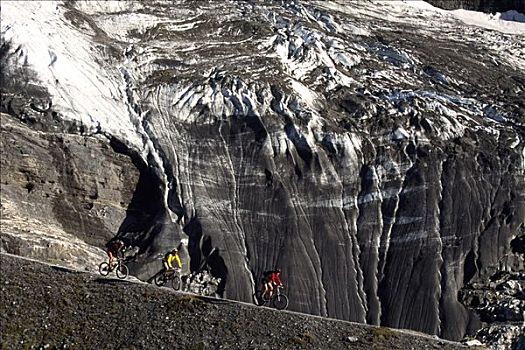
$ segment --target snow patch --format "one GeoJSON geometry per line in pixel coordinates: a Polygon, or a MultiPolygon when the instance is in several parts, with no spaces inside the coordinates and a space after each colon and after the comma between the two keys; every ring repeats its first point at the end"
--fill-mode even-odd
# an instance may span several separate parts
{"type": "Polygon", "coordinates": [[[5,42],[12,42],[14,47],[22,47],[19,60],[37,72],[39,81],[35,83],[46,87],[53,99],[53,108],[60,112],[64,118],[80,121],[89,130],[102,130],[127,141],[138,149],[143,149],[142,141],[129,117],[126,102],[121,87],[115,83],[121,81],[120,74],[117,69],[111,70],[104,69],[97,61],[98,57],[90,37],[74,30],[63,19],[66,10],[57,2],[24,2],[10,1],[2,3],[1,26],[5,42]],[[71,42],[76,46],[71,50],[71,42]]]}
{"type": "Polygon", "coordinates": [[[292,87],[298,95],[301,101],[305,103],[307,106],[313,110],[315,110],[315,102],[318,98],[317,94],[304,85],[298,81],[293,79],[290,79],[290,83],[292,87]]]}
{"type": "Polygon", "coordinates": [[[525,16],[515,11],[511,12],[509,11],[502,14],[497,12],[495,15],[461,9],[450,11],[454,16],[469,25],[473,25],[492,30],[495,30],[503,33],[525,35],[525,25],[524,20],[525,16]],[[507,18],[516,18],[522,21],[507,20],[507,18]]]}
{"type": "Polygon", "coordinates": [[[136,11],[142,9],[144,6],[140,2],[134,1],[118,1],[114,0],[112,1],[90,0],[82,0],[80,1],[75,1],[74,4],[75,8],[87,14],[96,14],[101,13],[105,14],[116,13],[127,11],[136,11]]]}

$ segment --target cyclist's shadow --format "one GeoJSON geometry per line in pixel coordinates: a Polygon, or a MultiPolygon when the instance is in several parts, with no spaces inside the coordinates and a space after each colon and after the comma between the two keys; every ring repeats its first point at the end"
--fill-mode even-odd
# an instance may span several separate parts
{"type": "Polygon", "coordinates": [[[164,270],[162,269],[161,268],[158,272],[153,275],[148,279],[146,281],[147,283],[154,284],[155,279],[158,277],[163,275],[164,274],[164,270]]]}
{"type": "Polygon", "coordinates": [[[128,284],[132,283],[132,282],[125,280],[120,279],[112,277],[108,277],[102,278],[98,277],[94,279],[94,282],[101,284],[114,285],[119,285],[124,283],[128,284]]]}
{"type": "Polygon", "coordinates": [[[159,277],[164,277],[166,273],[166,271],[165,270],[161,268],[157,273],[153,274],[150,278],[146,280],[146,282],[151,284],[155,284],[155,280],[159,277]]]}

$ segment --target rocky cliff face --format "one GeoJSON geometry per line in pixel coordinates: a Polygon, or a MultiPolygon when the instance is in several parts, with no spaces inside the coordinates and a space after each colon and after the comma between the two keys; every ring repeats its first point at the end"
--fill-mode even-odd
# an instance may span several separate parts
{"type": "MultiPolygon", "coordinates": [[[[102,243],[116,234],[135,249],[132,273],[147,281],[159,268],[159,256],[182,241],[184,268],[194,270],[204,264],[221,281],[220,292],[223,297],[249,301],[265,270],[281,266],[293,310],[361,322],[414,329],[456,340],[480,327],[479,319],[457,299],[464,285],[486,279],[504,267],[509,271],[523,269],[523,255],[512,248],[524,228],[525,204],[525,48],[521,26],[513,35],[464,25],[447,12],[400,2],[200,2],[173,2],[125,2],[7,3],[2,5],[2,207],[2,245],[5,250],[24,254],[21,241],[28,240],[18,223],[30,221],[31,241],[56,230],[62,237],[78,239],[79,249],[91,250],[89,265],[103,258],[102,243]]],[[[44,254],[28,245],[32,255],[44,254]]]]}

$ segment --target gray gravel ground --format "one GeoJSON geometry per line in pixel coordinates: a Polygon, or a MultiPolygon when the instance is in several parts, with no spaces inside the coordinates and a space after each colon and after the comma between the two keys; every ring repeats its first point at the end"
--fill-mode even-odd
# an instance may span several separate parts
{"type": "Polygon", "coordinates": [[[414,333],[363,325],[259,307],[223,300],[183,294],[150,285],[117,280],[43,264],[2,254],[0,258],[1,265],[0,292],[1,349],[223,349],[461,349],[462,345],[414,333]]]}

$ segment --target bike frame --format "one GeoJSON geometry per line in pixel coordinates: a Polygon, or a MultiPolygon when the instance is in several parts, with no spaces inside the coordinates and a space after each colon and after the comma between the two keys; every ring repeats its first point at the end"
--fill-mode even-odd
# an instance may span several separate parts
{"type": "Polygon", "coordinates": [[[269,298],[272,299],[275,297],[280,295],[281,293],[281,289],[285,288],[281,285],[276,285],[272,291],[269,290],[265,292],[264,290],[264,286],[263,289],[261,291],[261,296],[266,295],[264,294],[272,293],[270,297],[269,295],[269,298]]]}
{"type": "Polygon", "coordinates": [[[118,257],[115,257],[115,260],[110,265],[108,262],[109,267],[109,271],[111,272],[115,270],[117,268],[122,264],[122,259],[118,257]]]}
{"type": "Polygon", "coordinates": [[[181,277],[180,273],[179,273],[174,269],[165,271],[164,272],[163,274],[167,281],[168,280],[172,279],[176,276],[177,276],[181,277]]]}

